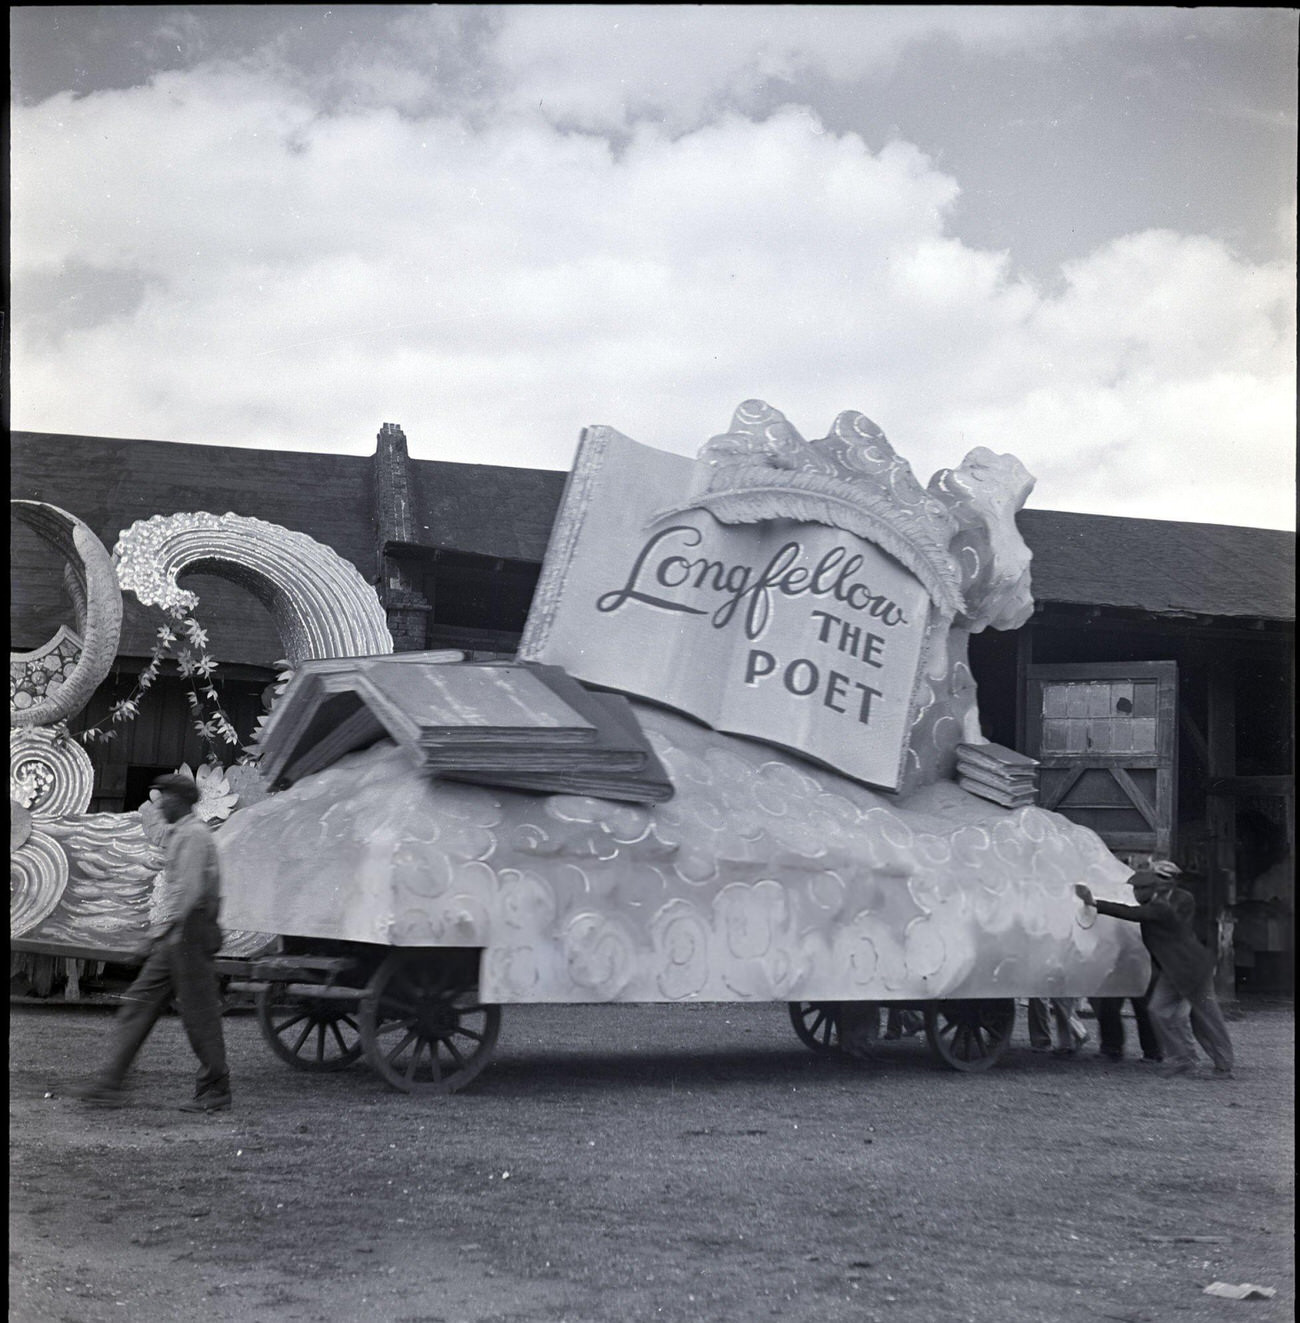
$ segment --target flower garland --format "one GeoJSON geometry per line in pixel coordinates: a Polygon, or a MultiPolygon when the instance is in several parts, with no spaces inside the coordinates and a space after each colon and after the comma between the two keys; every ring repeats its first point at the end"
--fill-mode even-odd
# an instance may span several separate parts
{"type": "Polygon", "coordinates": [[[277,676],[266,709],[259,715],[249,742],[243,749],[243,756],[239,758],[239,763],[251,763],[256,761],[261,755],[260,740],[263,732],[269,720],[275,703],[285,690],[295,674],[294,664],[286,659],[279,659],[273,664],[277,671],[277,676]]]}
{"type": "Polygon", "coordinates": [[[127,697],[112,704],[106,718],[77,734],[76,738],[86,744],[107,743],[117,738],[118,730],[105,728],[106,724],[116,725],[134,720],[139,714],[142,697],[159,677],[163,663],[170,655],[176,661],[181,678],[188,681],[189,692],[187,696],[195,729],[207,750],[206,763],[213,766],[222,763],[218,741],[227,746],[238,746],[239,736],[221,705],[212,677],[219,664],[207,654],[208,634],[180,605],[165,609],[170,621],[158,629],[150,660],[127,697]]]}

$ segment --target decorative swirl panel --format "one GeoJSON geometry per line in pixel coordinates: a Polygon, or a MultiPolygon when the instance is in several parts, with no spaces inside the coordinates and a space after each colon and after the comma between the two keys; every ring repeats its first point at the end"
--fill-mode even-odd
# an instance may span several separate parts
{"type": "Polygon", "coordinates": [[[430,780],[387,741],[355,754],[232,817],[220,834],[225,918],[251,930],[402,946],[473,946],[485,949],[482,994],[487,1001],[896,1000],[1053,995],[1133,995],[1144,990],[1150,967],[1133,924],[1087,924],[1072,885],[1083,880],[1098,894],[1120,899],[1128,872],[1090,831],[1036,808],[1007,812],[944,781],[902,798],[885,795],[757,743],[724,736],[668,712],[637,704],[638,718],[678,790],[674,800],[650,808],[579,796],[536,795],[430,780]]]}

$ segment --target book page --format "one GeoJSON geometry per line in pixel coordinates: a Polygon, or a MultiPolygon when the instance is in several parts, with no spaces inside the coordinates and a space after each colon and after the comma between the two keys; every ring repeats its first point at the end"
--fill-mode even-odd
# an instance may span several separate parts
{"type": "Polygon", "coordinates": [[[520,650],[521,657],[562,666],[580,679],[665,703],[724,731],[763,739],[800,752],[866,782],[892,789],[897,787],[930,613],[930,597],[915,576],[872,543],[834,527],[781,520],[725,525],[700,508],[664,516],[662,511],[687,505],[708,470],[694,461],[640,445],[607,429],[594,429],[585,436],[520,650]]]}

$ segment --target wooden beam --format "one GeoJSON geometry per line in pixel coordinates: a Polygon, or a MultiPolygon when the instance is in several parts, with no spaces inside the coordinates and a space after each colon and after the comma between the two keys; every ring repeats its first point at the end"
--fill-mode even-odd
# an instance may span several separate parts
{"type": "MultiPolygon", "coordinates": [[[[1222,1000],[1235,999],[1234,908],[1237,897],[1236,858],[1236,805],[1234,797],[1213,794],[1207,798],[1209,889],[1214,921],[1212,930],[1216,936],[1216,991],[1222,1000]]],[[[1230,665],[1217,661],[1208,669],[1207,714],[1208,773],[1211,779],[1234,780],[1236,771],[1235,683],[1230,665]]]]}
{"type": "Polygon", "coordinates": [[[1042,798],[1040,807],[1050,810],[1055,810],[1066,795],[1081,778],[1085,768],[1082,764],[1076,763],[1068,771],[1058,784],[1053,787],[1050,796],[1042,798]]]}
{"type": "Polygon", "coordinates": [[[1138,810],[1155,832],[1159,833],[1159,824],[1155,806],[1151,805],[1142,791],[1124,768],[1118,766],[1113,769],[1113,775],[1138,810]]]}
{"type": "Polygon", "coordinates": [[[1179,719],[1181,732],[1187,737],[1203,768],[1208,768],[1210,759],[1208,744],[1205,737],[1184,705],[1180,703],[1179,708],[1179,719]]]}
{"type": "Polygon", "coordinates": [[[1022,627],[1016,633],[1016,655],[1015,748],[1025,749],[1029,722],[1027,709],[1030,693],[1028,672],[1033,663],[1033,623],[1022,627]]]}
{"type": "Polygon", "coordinates": [[[1184,640],[1198,647],[1229,639],[1244,645],[1243,650],[1254,655],[1264,650],[1279,652],[1293,648],[1294,622],[1267,620],[1258,623],[1253,620],[1227,623],[1227,618],[1208,618],[1212,623],[1196,626],[1184,619],[1165,617],[1137,617],[1108,613],[1094,618],[1086,614],[1089,608],[1077,605],[1050,603],[1041,604],[1029,628],[1036,630],[1066,630],[1087,627],[1090,633],[1105,631],[1117,633],[1157,634],[1173,640],[1184,640]]]}
{"type": "Polygon", "coordinates": [[[1294,794],[1294,779],[1290,776],[1277,775],[1273,776],[1257,775],[1253,776],[1223,776],[1212,778],[1207,784],[1206,795],[1234,798],[1261,796],[1288,796],[1294,794]]]}

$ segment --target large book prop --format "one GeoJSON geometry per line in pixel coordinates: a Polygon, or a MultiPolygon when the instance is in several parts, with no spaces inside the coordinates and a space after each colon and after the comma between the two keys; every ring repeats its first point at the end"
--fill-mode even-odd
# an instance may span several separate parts
{"type": "Polygon", "coordinates": [[[535,720],[483,705],[480,742],[444,716],[459,686],[482,681],[473,666],[413,660],[322,667],[263,734],[264,758],[287,788],[235,816],[220,835],[228,913],[245,927],[390,945],[481,947],[483,1001],[864,1000],[1139,994],[1150,968],[1133,926],[1100,922],[1075,899],[1074,883],[1119,900],[1129,872],[1090,831],[1027,803],[1015,769],[986,768],[966,641],[982,628],[1016,628],[1030,616],[1029,557],[1014,520],[1033,482],[1016,459],[979,449],[922,488],[876,426],[858,413],[841,414],[827,438],[806,442],[777,411],[751,400],[694,461],[647,448],[605,427],[584,432],[516,662],[502,672],[535,720]],[[617,710],[625,732],[641,738],[656,764],[620,773],[594,755],[632,748],[601,716],[617,710]],[[656,803],[614,779],[641,776],[672,796],[656,803]]]}
{"type": "Polygon", "coordinates": [[[446,652],[307,662],[294,674],[260,736],[262,775],[275,787],[288,785],[382,739],[394,741],[422,773],[470,782],[549,793],[584,794],[655,803],[671,797],[672,787],[648,743],[626,698],[615,694],[591,692],[559,668],[545,665],[459,664],[461,654],[446,652]]]}

